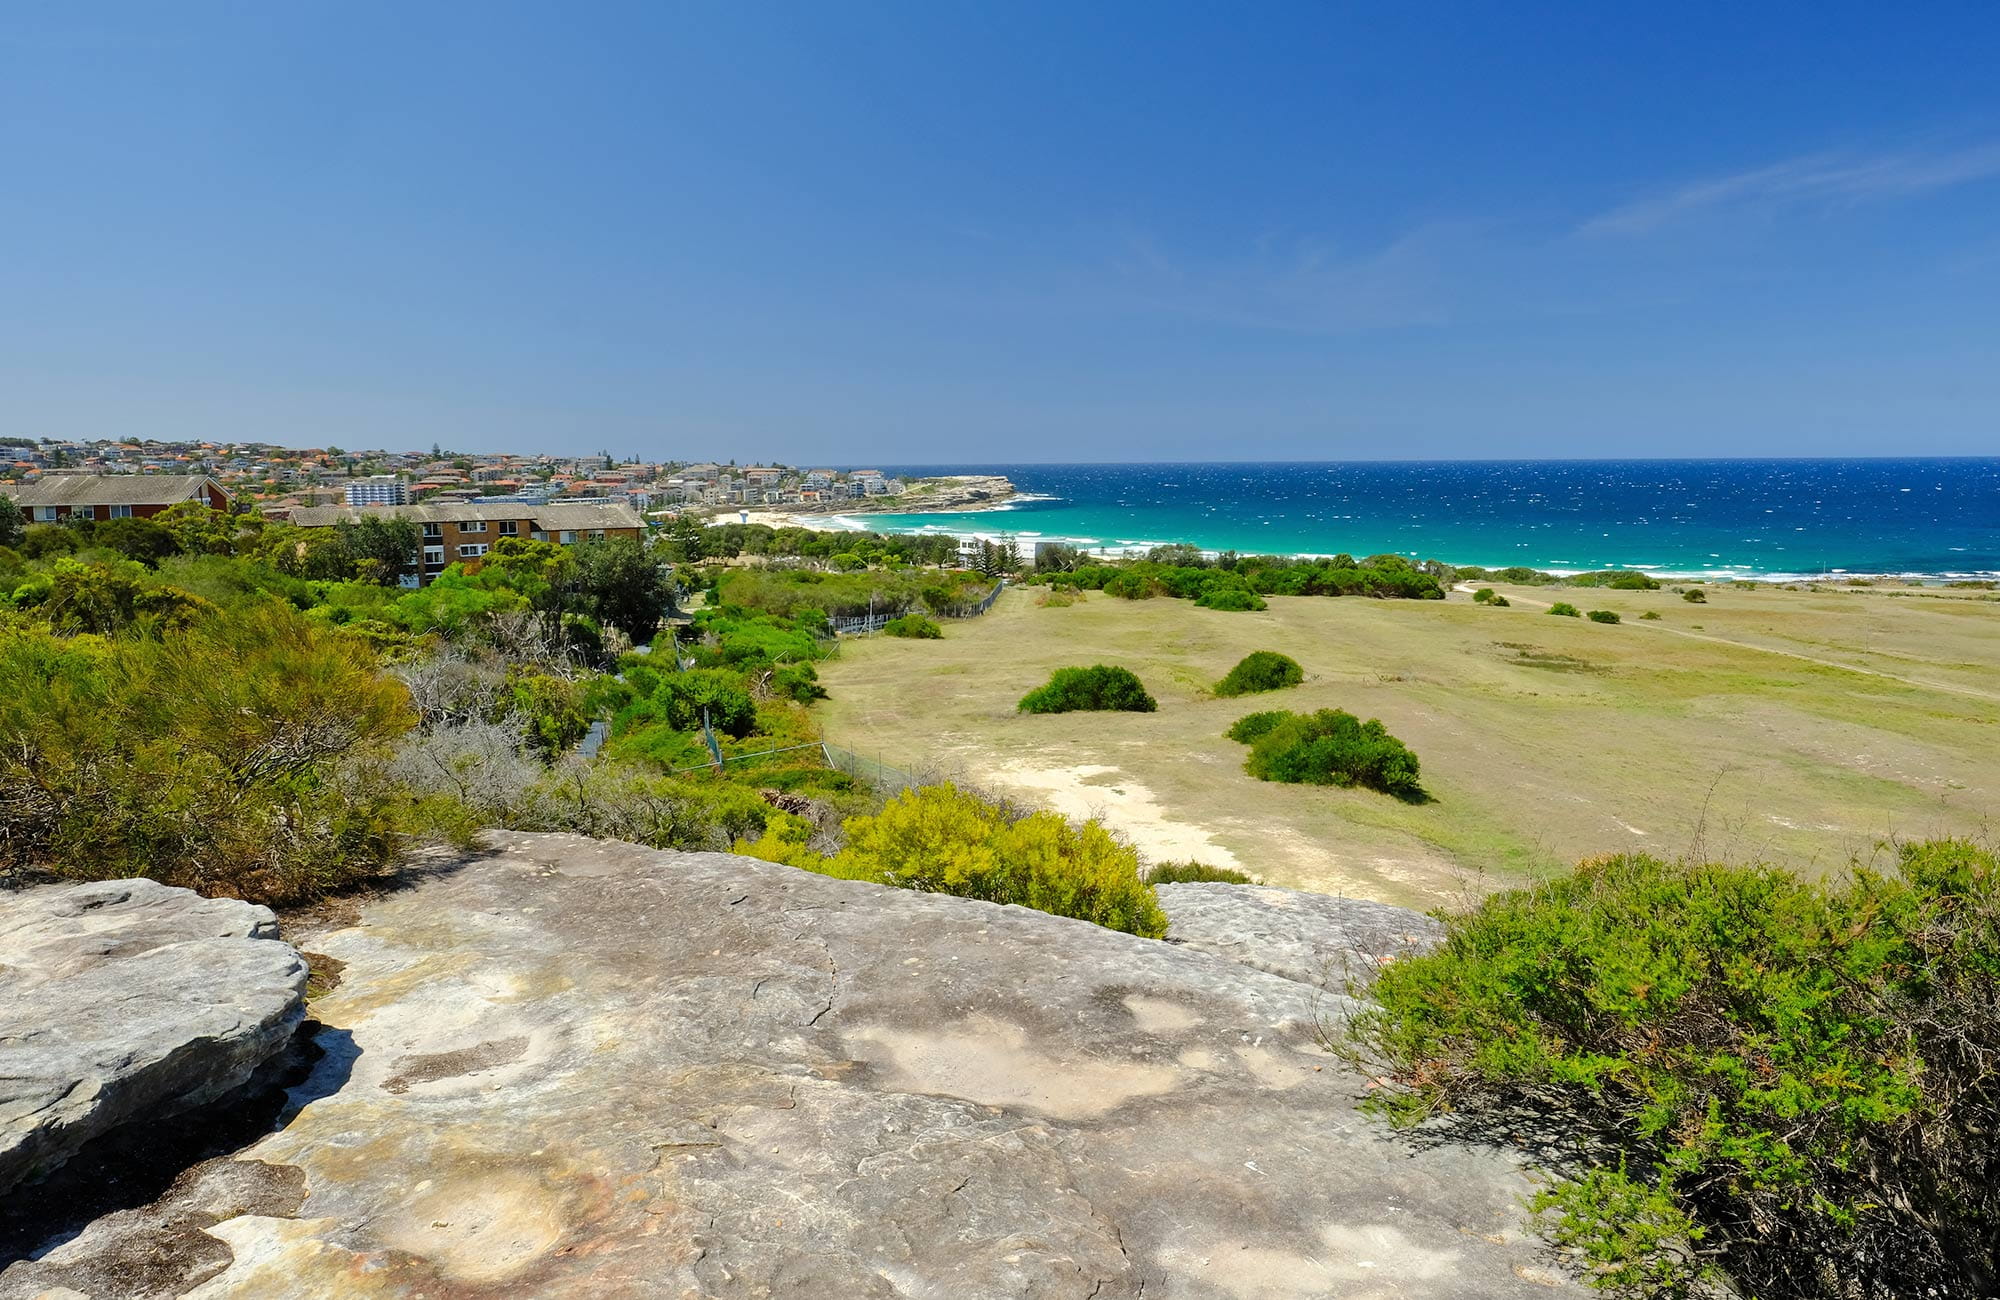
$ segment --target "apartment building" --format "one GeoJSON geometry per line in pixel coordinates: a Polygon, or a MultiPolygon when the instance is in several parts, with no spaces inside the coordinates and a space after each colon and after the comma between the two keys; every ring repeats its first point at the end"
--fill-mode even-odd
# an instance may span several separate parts
{"type": "Polygon", "coordinates": [[[327,527],[371,517],[405,519],[420,525],[419,573],[405,577],[405,586],[426,585],[452,563],[482,558],[497,541],[510,537],[552,542],[565,545],[617,538],[640,538],[646,529],[642,517],[626,503],[603,503],[498,501],[387,506],[307,506],[292,511],[291,522],[302,527],[327,527]]]}
{"type": "Polygon", "coordinates": [[[385,505],[401,505],[410,502],[410,490],[408,485],[394,475],[381,475],[349,481],[345,488],[346,503],[350,506],[385,505]]]}

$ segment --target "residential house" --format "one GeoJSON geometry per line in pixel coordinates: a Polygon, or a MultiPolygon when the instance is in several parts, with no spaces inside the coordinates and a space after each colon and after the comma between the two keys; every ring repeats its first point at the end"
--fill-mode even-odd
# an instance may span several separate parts
{"type": "Polygon", "coordinates": [[[228,511],[231,507],[231,497],[214,479],[204,475],[119,475],[49,474],[32,483],[5,486],[4,490],[31,522],[53,522],[79,515],[100,521],[126,517],[150,517],[186,500],[200,500],[215,510],[228,511]]]}

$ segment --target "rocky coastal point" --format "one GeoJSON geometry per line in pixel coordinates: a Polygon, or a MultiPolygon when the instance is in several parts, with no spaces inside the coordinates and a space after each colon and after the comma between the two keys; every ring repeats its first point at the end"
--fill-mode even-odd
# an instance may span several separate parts
{"type": "MultiPolygon", "coordinates": [[[[1329,969],[1386,960],[1428,939],[1429,921],[1398,909],[1249,886],[1163,886],[1173,927],[1164,943],[1024,909],[838,880],[733,855],[670,853],[572,836],[503,833],[469,857],[431,859],[349,914],[289,936],[327,976],[304,1025],[315,1061],[294,1076],[261,1134],[179,1172],[160,1195],[65,1224],[58,1215],[0,1271],[0,1297],[536,1296],[1069,1298],[1527,1297],[1575,1287],[1521,1225],[1529,1179],[1515,1151],[1408,1140],[1356,1111],[1367,1085],[1322,1049],[1322,1034],[1347,1006],[1329,969]]],[[[17,1220],[50,1169],[86,1135],[141,1135],[167,1110],[209,1105],[300,1022],[305,961],[247,908],[140,881],[31,890],[0,905],[0,962],[45,992],[9,998],[0,1050],[0,1108],[19,1186],[2,1199],[17,1220]],[[57,970],[88,935],[87,970],[57,970]]]]}
{"type": "MultiPolygon", "coordinates": [[[[876,513],[945,513],[987,509],[1014,497],[1017,490],[1009,478],[996,475],[959,475],[913,481],[907,491],[892,497],[863,497],[821,502],[788,503],[773,510],[781,516],[818,515],[854,515],[876,513]]],[[[747,509],[751,522],[763,522],[759,515],[768,515],[774,511],[753,506],[747,509]]]]}

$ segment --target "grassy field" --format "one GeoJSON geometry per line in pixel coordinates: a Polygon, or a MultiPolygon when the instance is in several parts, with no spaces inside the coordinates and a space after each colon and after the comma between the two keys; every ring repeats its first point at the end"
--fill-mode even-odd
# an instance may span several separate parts
{"type": "Polygon", "coordinates": [[[833,698],[823,707],[828,740],[912,771],[952,776],[1075,815],[1099,815],[1155,861],[1195,859],[1244,868],[1268,882],[1425,906],[1598,854],[1626,850],[1768,859],[1807,868],[1838,865],[1890,838],[1986,832],[2000,793],[2000,605],[1989,594],[1711,589],[1709,605],[1687,604],[1675,593],[1501,588],[1512,608],[1480,608],[1459,592],[1445,602],[1272,597],[1267,613],[1217,613],[1172,598],[1133,602],[1097,595],[1069,608],[1038,607],[1035,588],[1010,591],[985,618],[948,624],[945,641],[853,640],[821,672],[833,698]],[[1369,791],[1263,784],[1242,772],[1243,749],[1221,735],[1244,712],[1335,707],[1382,720],[1420,755],[1431,803],[1410,805],[1369,791]],[[1137,672],[1161,704],[1156,714],[1017,715],[1014,703],[1058,666],[1116,662],[1137,672]],[[1304,686],[1274,695],[1218,700],[1208,689],[1241,655],[1258,648],[1288,653],[1306,668],[1304,686]],[[1546,615],[1555,599],[1624,615],[1618,626],[1546,615]]]}

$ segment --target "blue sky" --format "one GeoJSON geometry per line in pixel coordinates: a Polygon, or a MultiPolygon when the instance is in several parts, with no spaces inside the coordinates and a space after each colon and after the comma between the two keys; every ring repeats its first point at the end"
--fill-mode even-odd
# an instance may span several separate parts
{"type": "Polygon", "coordinates": [[[962,4],[12,4],[0,15],[0,434],[209,438],[883,462],[1618,455],[2000,454],[2000,5],[1968,4],[1407,5],[962,4]]]}

